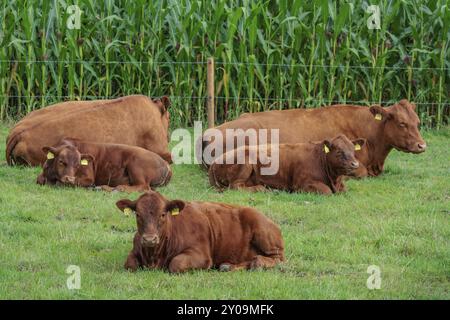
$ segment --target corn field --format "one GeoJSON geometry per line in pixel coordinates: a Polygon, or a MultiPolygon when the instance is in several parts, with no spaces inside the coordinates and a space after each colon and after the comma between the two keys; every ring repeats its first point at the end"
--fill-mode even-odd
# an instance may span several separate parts
{"type": "Polygon", "coordinates": [[[335,103],[370,104],[378,103],[386,105],[404,98],[416,102],[423,126],[438,127],[448,124],[450,104],[450,61],[449,57],[450,21],[449,0],[377,1],[328,1],[274,0],[270,1],[232,0],[227,1],[193,0],[116,0],[3,0],[0,11],[0,120],[16,119],[35,109],[60,101],[106,98],[132,94],[154,96],[169,95],[172,101],[171,114],[174,125],[192,125],[193,121],[206,119],[206,62],[209,57],[215,58],[216,117],[218,122],[232,119],[241,113],[276,109],[316,107],[335,103]],[[378,5],[380,10],[380,29],[369,29],[367,22],[372,14],[366,10],[368,5],[378,5]],[[77,5],[81,11],[79,29],[69,28],[67,22],[71,17],[70,5],[77,5]]]}

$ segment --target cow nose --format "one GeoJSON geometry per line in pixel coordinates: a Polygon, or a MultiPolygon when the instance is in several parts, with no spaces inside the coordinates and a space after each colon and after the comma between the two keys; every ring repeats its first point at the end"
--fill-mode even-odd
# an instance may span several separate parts
{"type": "Polygon", "coordinates": [[[142,238],[143,243],[149,245],[157,245],[159,243],[159,239],[158,235],[154,234],[155,235],[143,235],[142,238]]]}
{"type": "Polygon", "coordinates": [[[427,147],[426,143],[422,143],[424,144],[419,143],[417,146],[418,146],[419,151],[425,151],[427,147]]]}
{"type": "Polygon", "coordinates": [[[359,162],[357,161],[353,161],[351,162],[351,166],[353,169],[357,169],[359,166],[359,162]]]}
{"type": "Polygon", "coordinates": [[[64,182],[70,183],[74,184],[72,183],[75,183],[75,180],[76,178],[72,176],[65,176],[64,178],[64,182]]]}

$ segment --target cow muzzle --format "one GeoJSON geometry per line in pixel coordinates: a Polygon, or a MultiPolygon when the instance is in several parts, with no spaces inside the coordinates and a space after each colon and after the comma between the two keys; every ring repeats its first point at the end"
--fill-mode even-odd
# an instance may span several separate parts
{"type": "Polygon", "coordinates": [[[418,142],[413,144],[406,150],[402,150],[400,151],[404,151],[412,153],[417,154],[424,152],[426,150],[427,146],[425,142],[418,142]]]}
{"type": "Polygon", "coordinates": [[[73,176],[65,176],[61,179],[61,183],[62,182],[66,184],[69,184],[74,185],[76,181],[76,178],[73,176]]]}
{"type": "Polygon", "coordinates": [[[426,143],[424,141],[423,143],[419,143],[417,144],[417,148],[418,152],[415,153],[421,153],[425,151],[427,147],[426,143]]]}
{"type": "Polygon", "coordinates": [[[158,245],[160,240],[158,235],[156,234],[144,234],[141,239],[141,244],[146,247],[154,247],[158,245]]]}
{"type": "Polygon", "coordinates": [[[359,162],[357,160],[353,160],[355,161],[352,161],[350,165],[351,169],[358,169],[359,167],[359,162]]]}

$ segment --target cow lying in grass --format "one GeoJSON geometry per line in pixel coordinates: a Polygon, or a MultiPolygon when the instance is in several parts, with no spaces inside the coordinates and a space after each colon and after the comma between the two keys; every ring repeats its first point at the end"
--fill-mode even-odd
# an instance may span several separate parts
{"type": "Polygon", "coordinates": [[[133,247],[125,263],[125,268],[134,271],[142,267],[164,269],[174,273],[183,272],[194,269],[203,269],[218,268],[223,271],[242,269],[269,268],[284,260],[284,245],[280,229],[277,225],[255,209],[225,204],[208,202],[186,202],[179,200],[169,201],[157,192],[150,191],[135,201],[124,199],[117,202],[117,207],[125,213],[135,212],[137,223],[137,231],[134,237],[133,247]]]}
{"type": "MultiPolygon", "coordinates": [[[[376,176],[383,172],[385,159],[393,148],[403,152],[420,153],[424,152],[427,146],[420,133],[419,128],[420,121],[416,113],[416,105],[404,99],[399,102],[388,107],[383,107],[376,105],[370,107],[347,105],[337,105],[312,109],[302,109],[276,110],[254,113],[245,113],[235,120],[226,122],[215,128],[222,133],[224,151],[227,144],[233,145],[233,141],[228,141],[227,129],[242,129],[240,133],[231,136],[236,147],[238,139],[245,138],[247,146],[257,144],[250,141],[246,137],[247,129],[279,129],[279,143],[306,143],[310,141],[321,141],[344,133],[350,139],[365,138],[370,152],[370,158],[366,166],[369,176],[376,176]]],[[[208,139],[208,129],[204,135],[203,150],[210,143],[208,139]]],[[[220,152],[212,153],[218,157],[220,152]]],[[[204,158],[204,165],[209,165],[204,158]]]]}
{"type": "Polygon", "coordinates": [[[76,139],[70,139],[66,138],[54,147],[44,147],[43,152],[47,155],[47,159],[43,166],[43,171],[37,178],[37,184],[64,185],[87,187],[97,186],[104,190],[109,191],[113,190],[131,192],[137,191],[141,192],[169,183],[172,174],[169,164],[155,153],[139,147],[116,144],[106,144],[83,142],[76,139]]]}
{"type": "Polygon", "coordinates": [[[6,154],[6,159],[9,165],[18,164],[34,166],[41,166],[46,160],[45,154],[41,151],[44,146],[53,146],[65,137],[70,137],[98,143],[114,143],[138,146],[156,153],[171,163],[171,156],[168,146],[169,111],[170,101],[168,97],[153,99],[140,95],[133,95],[110,100],[68,101],[59,103],[31,112],[16,124],[11,130],[7,139],[6,154]]]}
{"type": "MultiPolygon", "coordinates": [[[[314,192],[324,194],[336,193],[345,191],[343,176],[363,176],[368,174],[364,167],[355,157],[355,148],[359,153],[365,146],[365,139],[357,139],[352,142],[344,134],[333,139],[315,143],[279,144],[279,161],[278,170],[275,174],[269,175],[262,174],[262,168],[270,166],[268,159],[262,159],[261,155],[256,146],[244,146],[245,158],[245,164],[238,164],[236,157],[238,153],[234,151],[230,156],[227,152],[223,156],[221,165],[217,158],[209,168],[210,184],[221,189],[227,187],[234,189],[245,189],[251,191],[265,191],[266,187],[296,192],[314,192]],[[249,160],[251,150],[257,157],[252,165],[249,160]],[[226,164],[226,156],[234,157],[234,164],[226,164]]],[[[272,153],[271,145],[267,145],[268,153],[272,153]]],[[[367,150],[365,150],[365,154],[367,158],[367,150]]],[[[273,162],[273,153],[271,160],[273,162]]]]}

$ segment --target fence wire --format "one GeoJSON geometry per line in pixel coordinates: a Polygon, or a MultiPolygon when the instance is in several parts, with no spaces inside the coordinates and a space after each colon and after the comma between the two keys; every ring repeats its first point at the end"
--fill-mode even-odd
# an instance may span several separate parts
{"type": "MultiPolygon", "coordinates": [[[[236,62],[214,61],[215,65],[220,65],[224,66],[229,65],[254,66],[277,67],[281,67],[290,68],[294,67],[315,68],[325,68],[323,69],[338,68],[365,69],[399,70],[436,70],[445,71],[450,70],[450,67],[425,67],[403,66],[374,66],[352,65],[344,65],[340,64],[336,65],[308,64],[301,64],[295,63],[291,64],[275,63],[244,62],[236,62]]],[[[130,64],[134,65],[139,64],[147,65],[147,64],[164,66],[165,65],[206,65],[208,61],[144,61],[140,60],[130,61],[110,61],[88,60],[16,60],[13,59],[9,60],[0,60],[0,63],[45,63],[82,64],[130,64]]]]}
{"type": "MultiPolygon", "coordinates": [[[[278,98],[240,97],[232,96],[228,97],[224,96],[214,96],[214,99],[219,100],[232,100],[253,101],[290,102],[309,102],[343,104],[363,104],[367,105],[382,104],[382,105],[391,104],[397,102],[396,100],[377,101],[355,100],[319,99],[297,98],[278,98]]],[[[19,99],[17,98],[30,99],[82,99],[116,99],[124,96],[114,96],[76,95],[71,96],[71,95],[56,96],[52,95],[0,95],[0,98],[12,98],[19,99]]],[[[166,95],[172,100],[204,100],[208,99],[208,96],[180,96],[166,95]]],[[[449,104],[450,101],[446,101],[442,102],[413,102],[417,105],[442,105],[449,104]]],[[[162,98],[164,96],[151,96],[152,99],[162,98]]]]}

